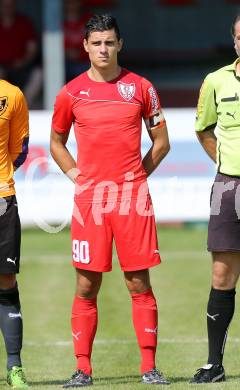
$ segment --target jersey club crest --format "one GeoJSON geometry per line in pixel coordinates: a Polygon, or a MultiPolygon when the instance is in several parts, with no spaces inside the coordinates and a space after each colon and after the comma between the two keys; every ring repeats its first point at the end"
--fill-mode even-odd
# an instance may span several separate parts
{"type": "Polygon", "coordinates": [[[135,93],[136,88],[134,83],[127,84],[121,81],[119,81],[117,82],[118,90],[119,92],[122,97],[127,101],[131,100],[135,93]]]}
{"type": "Polygon", "coordinates": [[[0,97],[0,115],[1,115],[6,111],[8,104],[8,100],[7,96],[2,96],[4,97],[0,97]]]}

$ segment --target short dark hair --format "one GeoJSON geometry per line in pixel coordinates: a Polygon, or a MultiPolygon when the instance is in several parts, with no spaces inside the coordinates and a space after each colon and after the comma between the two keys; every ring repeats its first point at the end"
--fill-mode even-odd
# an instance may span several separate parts
{"type": "Polygon", "coordinates": [[[236,23],[240,21],[240,10],[237,15],[235,17],[232,23],[231,28],[231,34],[234,38],[235,36],[235,27],[236,23]]]}
{"type": "Polygon", "coordinates": [[[120,36],[120,31],[116,20],[117,19],[112,16],[107,14],[102,14],[104,15],[95,15],[91,17],[88,21],[85,26],[85,38],[87,41],[89,37],[92,32],[96,32],[100,31],[101,32],[114,29],[115,32],[118,40],[119,41],[121,37],[120,36]]]}

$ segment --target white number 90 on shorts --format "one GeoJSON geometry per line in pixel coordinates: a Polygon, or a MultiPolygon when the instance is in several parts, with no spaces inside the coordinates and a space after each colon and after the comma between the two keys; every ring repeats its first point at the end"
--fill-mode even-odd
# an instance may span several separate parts
{"type": "Polygon", "coordinates": [[[72,242],[72,247],[73,261],[78,262],[80,262],[84,264],[89,264],[90,262],[89,249],[89,245],[88,241],[84,241],[74,240],[72,242]]]}

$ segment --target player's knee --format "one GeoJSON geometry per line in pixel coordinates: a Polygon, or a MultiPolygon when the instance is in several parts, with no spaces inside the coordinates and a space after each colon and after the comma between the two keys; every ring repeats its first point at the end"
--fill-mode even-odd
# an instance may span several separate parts
{"type": "Polygon", "coordinates": [[[95,299],[97,297],[97,293],[94,291],[86,291],[82,290],[78,291],[78,289],[76,292],[76,296],[80,298],[89,299],[95,299]]]}
{"type": "Polygon", "coordinates": [[[133,294],[138,294],[143,293],[149,289],[150,287],[150,281],[149,274],[148,270],[140,270],[142,271],[130,272],[125,272],[125,278],[126,284],[130,293],[133,294]]]}
{"type": "Polygon", "coordinates": [[[144,280],[136,278],[137,279],[133,278],[130,282],[129,279],[126,283],[130,294],[141,294],[146,292],[151,286],[150,287],[150,283],[148,280],[144,280]]]}
{"type": "Polygon", "coordinates": [[[128,285],[128,289],[130,293],[131,294],[142,294],[146,292],[149,288],[151,286],[142,285],[144,284],[140,284],[136,283],[138,284],[133,284],[129,286],[128,285]]]}
{"type": "Polygon", "coordinates": [[[81,298],[90,299],[96,298],[98,294],[99,288],[98,288],[92,284],[84,285],[78,284],[76,288],[76,295],[81,298]]]}
{"type": "Polygon", "coordinates": [[[17,283],[13,288],[7,289],[0,289],[0,304],[4,305],[9,306],[15,305],[20,303],[19,298],[19,293],[17,283]]]}
{"type": "Polygon", "coordinates": [[[234,274],[223,272],[216,271],[213,273],[212,282],[213,288],[222,290],[226,290],[235,288],[237,280],[237,278],[234,274]]]}
{"type": "Polygon", "coordinates": [[[156,299],[153,292],[151,288],[148,289],[148,290],[142,293],[137,293],[131,294],[132,300],[134,307],[138,307],[142,309],[147,309],[157,311],[157,304],[156,299]]]}
{"type": "Polygon", "coordinates": [[[80,297],[89,299],[96,298],[100,288],[101,287],[102,275],[101,273],[85,271],[81,270],[77,270],[77,280],[76,291],[76,295],[80,297]]]}

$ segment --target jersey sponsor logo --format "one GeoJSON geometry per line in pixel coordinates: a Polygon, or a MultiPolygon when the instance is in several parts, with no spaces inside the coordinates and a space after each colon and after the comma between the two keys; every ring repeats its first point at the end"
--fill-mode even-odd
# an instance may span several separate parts
{"type": "Polygon", "coordinates": [[[118,90],[120,94],[126,101],[130,101],[133,97],[135,93],[136,89],[135,84],[133,83],[127,84],[121,81],[118,81],[117,84],[118,90]]]}
{"type": "Polygon", "coordinates": [[[1,115],[6,111],[8,104],[8,97],[4,96],[2,97],[0,97],[0,115],[1,115]]]}
{"type": "Polygon", "coordinates": [[[148,90],[151,100],[151,104],[152,112],[155,113],[158,111],[159,111],[159,103],[156,91],[155,90],[153,87],[150,87],[148,90]]]}
{"type": "Polygon", "coordinates": [[[90,89],[89,87],[87,91],[83,90],[80,90],[79,94],[82,95],[88,95],[86,96],[90,97],[90,89]]]}

